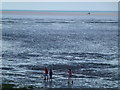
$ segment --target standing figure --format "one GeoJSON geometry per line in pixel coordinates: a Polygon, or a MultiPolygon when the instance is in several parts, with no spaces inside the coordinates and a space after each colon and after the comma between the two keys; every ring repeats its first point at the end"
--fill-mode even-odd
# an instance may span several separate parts
{"type": "Polygon", "coordinates": [[[44,72],[45,70],[45,76],[44,80],[48,80],[48,70],[45,66],[44,72]]]}
{"type": "Polygon", "coordinates": [[[51,68],[49,72],[50,79],[52,82],[52,75],[53,73],[51,68]]]}
{"type": "MultiPolygon", "coordinates": [[[[68,71],[68,85],[70,83],[72,75],[72,70],[70,68],[68,71]]],[[[73,85],[73,80],[72,83],[73,85]]]]}

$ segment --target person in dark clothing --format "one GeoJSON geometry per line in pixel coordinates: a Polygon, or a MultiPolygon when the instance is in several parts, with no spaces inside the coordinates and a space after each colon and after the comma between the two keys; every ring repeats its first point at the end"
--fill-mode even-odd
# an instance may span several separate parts
{"type": "Polygon", "coordinates": [[[52,75],[53,73],[51,68],[49,72],[50,80],[52,80],[52,75]]]}
{"type": "Polygon", "coordinates": [[[69,84],[71,80],[72,80],[72,84],[73,84],[73,80],[71,78],[72,76],[72,70],[70,69],[68,69],[68,82],[69,84]]]}

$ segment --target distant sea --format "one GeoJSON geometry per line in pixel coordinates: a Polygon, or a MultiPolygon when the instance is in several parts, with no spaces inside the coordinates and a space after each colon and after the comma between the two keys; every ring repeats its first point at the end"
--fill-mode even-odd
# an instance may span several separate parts
{"type": "Polygon", "coordinates": [[[118,11],[59,11],[55,10],[57,11],[53,10],[54,11],[50,10],[52,11],[48,10],[2,10],[2,13],[11,14],[36,14],[34,15],[39,14],[41,14],[46,15],[44,14],[52,15],[56,14],[54,15],[85,15],[89,13],[93,15],[115,15],[115,17],[118,13],[118,11]]]}

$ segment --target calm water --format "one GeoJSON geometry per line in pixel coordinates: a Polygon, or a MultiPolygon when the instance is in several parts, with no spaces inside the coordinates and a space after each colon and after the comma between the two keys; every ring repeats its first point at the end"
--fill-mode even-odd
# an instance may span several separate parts
{"type": "Polygon", "coordinates": [[[2,21],[3,29],[2,34],[3,40],[2,45],[3,43],[3,49],[2,53],[3,63],[2,70],[3,68],[3,83],[11,83],[15,84],[19,87],[27,86],[32,85],[36,87],[40,87],[65,88],[69,87],[80,88],[99,88],[103,87],[108,88],[118,87],[118,65],[117,52],[118,48],[117,43],[118,42],[117,38],[118,34],[117,29],[117,17],[113,16],[98,16],[100,15],[95,16],[91,15],[77,16],[73,16],[43,15],[3,15],[2,21]],[[54,72],[53,78],[54,78],[52,83],[46,82],[43,79],[44,67],[53,68],[53,74],[54,72]],[[73,76],[74,84],[72,85],[67,84],[67,68],[71,68],[73,72],[73,76]]]}

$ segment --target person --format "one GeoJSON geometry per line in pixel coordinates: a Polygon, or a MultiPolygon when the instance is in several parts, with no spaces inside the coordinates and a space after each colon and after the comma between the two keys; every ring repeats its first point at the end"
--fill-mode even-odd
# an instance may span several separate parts
{"type": "Polygon", "coordinates": [[[51,68],[49,72],[50,79],[52,82],[52,75],[53,73],[51,68]]]}
{"type": "Polygon", "coordinates": [[[44,80],[48,80],[48,70],[46,66],[44,70],[45,72],[45,76],[44,80]]]}
{"type": "MultiPolygon", "coordinates": [[[[72,74],[72,70],[70,68],[68,71],[68,81],[69,79],[68,84],[71,80],[72,74]]],[[[72,83],[73,85],[73,80],[72,83]]]]}

